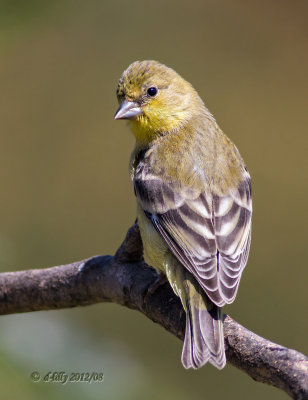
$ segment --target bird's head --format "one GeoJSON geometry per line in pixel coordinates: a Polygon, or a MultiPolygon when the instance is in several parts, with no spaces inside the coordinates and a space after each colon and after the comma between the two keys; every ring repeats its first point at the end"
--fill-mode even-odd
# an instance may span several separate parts
{"type": "Polygon", "coordinates": [[[154,61],[136,61],[127,68],[122,75],[119,81],[117,89],[117,95],[120,106],[115,115],[114,119],[126,119],[130,120],[132,130],[137,140],[142,143],[148,143],[158,136],[174,132],[182,128],[197,113],[203,110],[203,103],[194,88],[173,70],[158,62],[154,61]]]}

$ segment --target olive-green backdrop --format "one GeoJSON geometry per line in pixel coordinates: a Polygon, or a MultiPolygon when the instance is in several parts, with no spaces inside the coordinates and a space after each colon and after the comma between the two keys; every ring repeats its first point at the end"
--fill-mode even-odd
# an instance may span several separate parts
{"type": "MultiPolygon", "coordinates": [[[[235,303],[226,310],[232,317],[255,332],[281,344],[308,353],[307,332],[307,220],[308,50],[307,1],[272,1],[182,0],[128,1],[78,0],[28,1],[7,0],[0,2],[0,271],[52,266],[77,260],[93,255],[114,253],[135,217],[135,201],[127,170],[128,158],[135,142],[125,123],[112,120],[117,104],[115,94],[117,81],[123,70],[135,59],[156,59],[172,67],[193,84],[225,132],[238,146],[252,176],[254,204],[252,245],[250,256],[235,303]]],[[[139,399],[287,399],[286,395],[275,389],[258,383],[229,365],[221,372],[208,365],[198,371],[185,371],[180,364],[181,342],[136,312],[111,304],[101,304],[85,308],[0,317],[0,378],[1,398],[35,400],[45,398],[128,400],[139,399]],[[104,383],[33,383],[30,378],[32,370],[44,374],[50,371],[81,372],[104,372],[104,383]]]]}

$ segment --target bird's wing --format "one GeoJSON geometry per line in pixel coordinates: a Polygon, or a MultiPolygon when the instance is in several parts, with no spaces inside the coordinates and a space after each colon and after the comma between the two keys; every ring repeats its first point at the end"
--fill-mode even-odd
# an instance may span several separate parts
{"type": "Polygon", "coordinates": [[[136,195],[145,213],[173,253],[187,270],[191,272],[212,301],[218,306],[232,303],[235,297],[242,272],[247,262],[250,245],[252,208],[250,178],[249,174],[245,170],[245,175],[238,187],[225,196],[210,195],[189,189],[176,190],[172,185],[162,181],[159,177],[149,173],[145,164],[140,162],[135,172],[134,185],[136,195]]]}

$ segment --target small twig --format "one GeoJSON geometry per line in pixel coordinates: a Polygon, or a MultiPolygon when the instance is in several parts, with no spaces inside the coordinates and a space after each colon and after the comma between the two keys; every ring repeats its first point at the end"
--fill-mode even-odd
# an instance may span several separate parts
{"type": "MultiPolygon", "coordinates": [[[[5,273],[0,273],[0,314],[7,314],[81,306],[103,302],[114,302],[139,311],[155,322],[161,325],[170,332],[182,340],[184,336],[185,322],[185,313],[178,298],[167,283],[160,285],[154,293],[147,290],[157,279],[157,273],[142,260],[142,248],[138,226],[134,225],[128,232],[126,238],[114,257],[110,256],[99,256],[70,264],[44,269],[39,269],[5,273]]],[[[224,329],[226,349],[228,362],[250,375],[254,380],[272,385],[283,390],[295,399],[308,399],[308,358],[294,350],[283,347],[259,336],[245,328],[228,316],[224,316],[224,329]]]]}

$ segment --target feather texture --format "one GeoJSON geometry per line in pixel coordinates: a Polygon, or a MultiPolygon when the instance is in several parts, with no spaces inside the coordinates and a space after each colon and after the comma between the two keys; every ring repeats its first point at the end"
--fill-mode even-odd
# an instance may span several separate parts
{"type": "Polygon", "coordinates": [[[134,186],[136,195],[147,216],[175,256],[196,279],[212,301],[219,307],[233,302],[237,291],[242,272],[247,262],[250,244],[251,230],[251,217],[252,211],[250,178],[248,172],[244,172],[242,180],[237,188],[232,190],[224,196],[220,196],[191,189],[178,190],[170,183],[166,183],[158,176],[146,173],[147,167],[141,159],[135,171],[134,186]]]}

